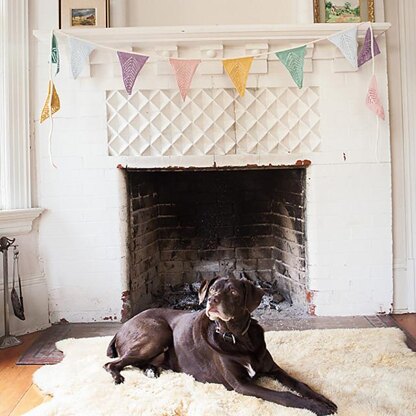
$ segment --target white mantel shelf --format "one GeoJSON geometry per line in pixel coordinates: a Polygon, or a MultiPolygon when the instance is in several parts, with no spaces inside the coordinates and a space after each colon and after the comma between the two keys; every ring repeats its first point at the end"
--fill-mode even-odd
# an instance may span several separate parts
{"type": "MultiPolygon", "coordinates": [[[[234,43],[252,41],[310,41],[322,37],[326,37],[332,34],[351,27],[355,24],[325,24],[282,25],[229,25],[207,26],[177,26],[155,27],[129,27],[117,28],[75,29],[62,30],[63,33],[84,39],[92,42],[110,45],[115,44],[119,45],[124,43],[129,45],[159,43],[177,43],[226,42],[234,43]]],[[[391,27],[391,23],[373,23],[374,34],[378,35],[386,31],[391,27]]],[[[42,42],[49,42],[51,32],[36,30],[32,33],[42,42]]],[[[369,25],[364,23],[359,26],[359,36],[363,37],[369,25]]]]}
{"type": "Polygon", "coordinates": [[[25,209],[0,210],[0,236],[4,235],[8,237],[13,237],[17,235],[27,234],[31,232],[34,220],[41,215],[44,210],[43,208],[28,208],[25,209]]]}

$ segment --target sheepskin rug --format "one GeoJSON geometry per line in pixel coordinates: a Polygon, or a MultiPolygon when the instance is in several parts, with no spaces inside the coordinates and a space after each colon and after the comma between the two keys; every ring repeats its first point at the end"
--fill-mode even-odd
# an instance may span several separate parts
{"type": "MultiPolygon", "coordinates": [[[[255,398],[228,391],[221,385],[197,383],[191,376],[164,371],[158,379],[147,378],[141,370],[129,367],[123,373],[126,383],[114,386],[111,376],[102,367],[108,360],[105,353],[111,337],[99,337],[84,339],[67,339],[56,344],[65,354],[63,361],[57,365],[41,367],[34,375],[34,381],[44,393],[51,395],[52,399],[26,414],[32,416],[112,415],[173,416],[250,416],[257,415],[302,416],[313,415],[309,411],[287,408],[255,398]]],[[[416,415],[416,354],[407,348],[404,335],[398,328],[378,329],[352,329],[270,332],[266,333],[267,346],[278,364],[293,375],[333,400],[339,407],[338,416],[407,416],[416,415]]],[[[277,382],[261,380],[261,384],[282,391],[277,382]]]]}

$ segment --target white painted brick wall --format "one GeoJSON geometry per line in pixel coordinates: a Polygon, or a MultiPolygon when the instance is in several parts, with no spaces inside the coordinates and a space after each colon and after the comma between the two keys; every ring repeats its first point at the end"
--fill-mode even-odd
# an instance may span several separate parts
{"type": "MultiPolygon", "coordinates": [[[[310,154],[205,156],[154,158],[120,158],[107,156],[104,91],[106,87],[122,86],[120,78],[108,80],[101,76],[74,81],[69,78],[66,59],[64,55],[62,71],[56,81],[62,108],[55,118],[53,152],[57,170],[49,165],[47,148],[48,122],[35,128],[38,159],[39,205],[47,209],[40,222],[40,250],[48,282],[50,314],[53,322],[63,318],[72,321],[102,320],[109,317],[120,318],[120,297],[126,283],[125,260],[125,229],[126,223],[122,176],[116,165],[121,163],[139,167],[173,166],[212,166],[215,160],[217,165],[276,164],[293,164],[299,159],[309,159],[307,195],[307,242],[310,289],[314,292],[315,314],[322,315],[372,314],[389,311],[392,295],[391,178],[388,122],[381,122],[378,130],[375,116],[366,109],[364,102],[371,73],[371,64],[356,73],[333,73],[331,45],[323,44],[317,47],[313,72],[305,74],[305,86],[319,86],[322,142],[318,151],[310,154]]],[[[269,74],[249,77],[248,86],[293,86],[292,82],[278,62],[269,62],[269,74]]],[[[42,44],[38,61],[36,103],[36,115],[40,112],[45,97],[47,68],[44,50],[47,46],[42,44]]],[[[156,77],[153,65],[144,68],[138,82],[139,88],[160,88],[161,84],[171,89],[174,85],[173,76],[156,77]]],[[[231,87],[225,75],[204,77],[196,75],[195,88],[231,87]]],[[[382,55],[377,58],[377,74],[382,97],[385,104],[387,83],[384,44],[381,40],[382,55]]]]}

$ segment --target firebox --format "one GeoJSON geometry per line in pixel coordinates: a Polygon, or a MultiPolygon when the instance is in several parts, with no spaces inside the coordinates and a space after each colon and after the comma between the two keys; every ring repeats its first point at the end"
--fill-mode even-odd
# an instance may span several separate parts
{"type": "Polygon", "coordinates": [[[129,237],[129,317],[150,306],[159,306],[172,290],[185,286],[196,292],[194,284],[203,279],[211,279],[217,276],[232,276],[247,278],[265,289],[271,301],[277,297],[306,310],[307,276],[305,256],[305,168],[265,168],[261,169],[212,169],[154,170],[126,169],[130,212],[129,237]]]}

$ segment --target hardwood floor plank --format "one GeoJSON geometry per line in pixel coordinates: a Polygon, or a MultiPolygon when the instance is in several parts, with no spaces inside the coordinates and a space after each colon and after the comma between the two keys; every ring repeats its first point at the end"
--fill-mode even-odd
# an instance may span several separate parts
{"type": "Polygon", "coordinates": [[[39,389],[34,385],[32,384],[25,394],[23,396],[16,406],[10,414],[10,416],[20,416],[24,414],[30,410],[46,401],[50,400],[50,398],[43,396],[39,389]]]}
{"type": "Polygon", "coordinates": [[[28,391],[32,385],[32,375],[40,366],[16,366],[16,362],[20,355],[40,336],[41,332],[35,333],[20,337],[24,341],[21,345],[4,350],[0,350],[0,416],[8,416],[28,391]]]}
{"type": "Polygon", "coordinates": [[[412,337],[416,339],[416,314],[406,314],[402,315],[394,315],[395,320],[401,328],[408,332],[412,337]]]}

